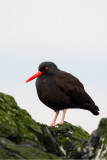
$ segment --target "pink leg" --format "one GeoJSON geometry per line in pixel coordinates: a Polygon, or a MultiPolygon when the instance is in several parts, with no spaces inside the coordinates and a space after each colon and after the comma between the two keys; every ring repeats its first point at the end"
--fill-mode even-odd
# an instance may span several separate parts
{"type": "Polygon", "coordinates": [[[59,110],[57,110],[53,121],[52,122],[50,126],[55,126],[55,123],[59,113],[59,110]]]}
{"type": "Polygon", "coordinates": [[[60,123],[58,124],[62,124],[64,121],[66,112],[66,108],[65,110],[64,108],[62,118],[60,123]]]}

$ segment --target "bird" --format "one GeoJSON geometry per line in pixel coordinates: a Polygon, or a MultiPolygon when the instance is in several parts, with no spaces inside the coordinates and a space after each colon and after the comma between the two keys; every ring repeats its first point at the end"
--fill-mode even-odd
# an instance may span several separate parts
{"type": "Polygon", "coordinates": [[[31,77],[26,81],[26,83],[36,78],[37,78],[36,81],[35,86],[36,84],[37,93],[40,100],[40,101],[48,107],[52,109],[56,112],[55,115],[55,116],[50,126],[55,126],[56,121],[60,111],[61,109],[63,112],[61,122],[58,124],[62,124],[64,122],[65,116],[67,109],[73,109],[71,108],[78,109],[82,109],[90,111],[91,113],[95,115],[99,115],[99,108],[92,99],[89,95],[85,90],[83,85],[78,78],[67,72],[60,70],[55,63],[49,61],[45,61],[41,63],[38,68],[38,72],[31,77]]]}

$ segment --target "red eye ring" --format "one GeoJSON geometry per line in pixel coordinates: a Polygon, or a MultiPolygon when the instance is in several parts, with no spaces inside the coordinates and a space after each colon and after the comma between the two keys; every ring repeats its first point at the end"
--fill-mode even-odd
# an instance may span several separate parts
{"type": "Polygon", "coordinates": [[[45,69],[48,69],[48,67],[45,67],[45,69]]]}

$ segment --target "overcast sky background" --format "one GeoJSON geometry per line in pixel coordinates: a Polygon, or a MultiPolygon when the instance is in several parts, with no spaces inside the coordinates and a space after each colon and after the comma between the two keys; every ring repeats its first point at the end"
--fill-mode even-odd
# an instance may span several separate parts
{"type": "MultiPolygon", "coordinates": [[[[61,69],[73,74],[80,79],[80,80],[84,85],[86,90],[100,108],[100,116],[94,116],[89,112],[84,110],[68,109],[65,120],[75,125],[79,125],[81,126],[90,133],[95,129],[96,129],[100,119],[103,117],[107,117],[107,0],[37,0],[0,0],[0,86],[1,90],[0,91],[11,95],[15,97],[15,99],[20,107],[27,110],[36,121],[48,124],[49,125],[53,119],[54,115],[54,111],[50,109],[40,102],[37,95],[35,85],[35,80],[26,84],[25,81],[31,76],[35,74],[38,70],[38,66],[41,62],[46,61],[53,61],[61,69]]],[[[59,122],[63,113],[61,111],[57,122],[59,122]]]]}

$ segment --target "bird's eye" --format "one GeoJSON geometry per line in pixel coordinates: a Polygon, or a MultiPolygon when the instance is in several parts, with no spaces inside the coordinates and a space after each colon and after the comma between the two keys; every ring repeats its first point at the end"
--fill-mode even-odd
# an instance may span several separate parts
{"type": "Polygon", "coordinates": [[[45,67],[45,69],[48,69],[48,67],[45,67]]]}

